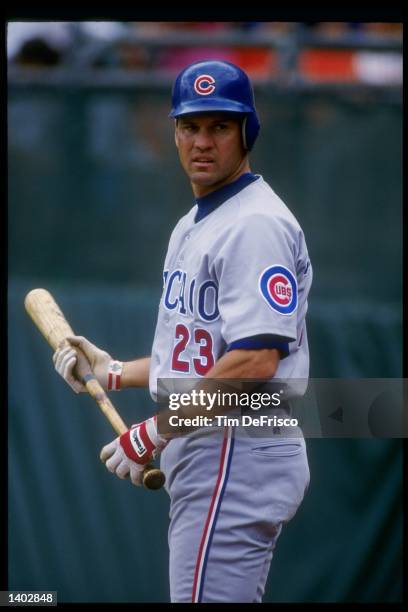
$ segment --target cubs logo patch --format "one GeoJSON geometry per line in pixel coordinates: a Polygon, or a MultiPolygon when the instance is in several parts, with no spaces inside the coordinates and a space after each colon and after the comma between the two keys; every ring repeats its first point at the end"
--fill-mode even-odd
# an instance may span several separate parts
{"type": "Polygon", "coordinates": [[[266,302],[276,311],[284,315],[290,315],[297,309],[297,282],[295,277],[286,267],[279,265],[275,265],[264,270],[259,279],[259,289],[266,302]]]}
{"type": "Polygon", "coordinates": [[[203,74],[197,77],[194,83],[194,91],[200,95],[208,95],[214,92],[215,88],[215,80],[212,76],[203,74]]]}

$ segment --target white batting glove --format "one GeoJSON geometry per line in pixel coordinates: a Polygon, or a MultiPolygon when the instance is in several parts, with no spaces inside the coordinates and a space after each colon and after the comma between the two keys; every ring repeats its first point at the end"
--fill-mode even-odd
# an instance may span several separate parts
{"type": "Polygon", "coordinates": [[[135,462],[128,458],[123,448],[120,443],[120,438],[118,437],[109,444],[103,447],[100,456],[101,459],[105,464],[107,468],[111,473],[116,474],[119,478],[124,479],[130,475],[131,482],[137,486],[142,486],[142,475],[144,470],[144,466],[135,462]]]}
{"type": "Polygon", "coordinates": [[[142,477],[145,465],[157,456],[163,449],[168,444],[169,440],[163,438],[157,431],[157,417],[153,416],[145,421],[134,425],[127,431],[109,444],[103,447],[100,456],[109,471],[115,474],[120,478],[123,479],[130,475],[131,482],[138,487],[142,484],[142,477]]]}
{"type": "Polygon", "coordinates": [[[65,346],[67,347],[57,349],[53,356],[53,360],[55,369],[77,394],[78,393],[86,391],[85,386],[74,376],[73,371],[77,361],[76,351],[70,346],[65,346]]]}
{"type": "Polygon", "coordinates": [[[105,390],[119,390],[123,363],[115,360],[105,351],[101,350],[82,336],[72,336],[67,338],[71,346],[60,348],[53,354],[53,360],[56,371],[60,374],[76,393],[85,392],[86,388],[82,382],[75,376],[74,370],[77,360],[76,352],[74,347],[80,348],[86,356],[90,364],[91,369],[98,381],[105,390]]]}

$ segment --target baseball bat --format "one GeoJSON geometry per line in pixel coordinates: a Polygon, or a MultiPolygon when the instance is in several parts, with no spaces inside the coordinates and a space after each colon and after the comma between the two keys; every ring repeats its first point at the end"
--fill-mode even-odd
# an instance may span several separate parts
{"type": "MultiPolygon", "coordinates": [[[[45,289],[39,288],[31,290],[26,296],[24,303],[27,312],[37,327],[54,350],[69,343],[66,338],[75,334],[52,295],[45,289]]],[[[85,355],[79,348],[75,347],[77,355],[76,373],[82,380],[88,392],[96,402],[103,413],[117,434],[121,435],[129,429],[118,413],[102,387],[92,372],[88,360],[85,355]]],[[[163,472],[148,463],[143,474],[143,484],[146,488],[154,490],[162,487],[165,480],[163,472]]]]}

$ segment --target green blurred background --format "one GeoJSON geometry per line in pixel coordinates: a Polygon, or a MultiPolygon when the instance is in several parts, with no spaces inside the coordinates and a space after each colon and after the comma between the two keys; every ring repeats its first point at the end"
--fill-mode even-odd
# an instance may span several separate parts
{"type": "MultiPolygon", "coordinates": [[[[112,477],[98,460],[99,450],[114,434],[88,396],[76,397],[54,372],[49,348],[26,315],[22,304],[27,291],[40,285],[52,291],[74,329],[122,360],[150,352],[162,282],[162,266],[171,229],[192,204],[191,189],[177,161],[169,112],[171,78],[113,82],[98,87],[95,81],[49,80],[46,70],[37,82],[27,67],[10,70],[8,94],[8,194],[9,506],[9,590],[56,590],[62,602],[168,602],[167,493],[146,492],[112,477]]],[[[262,174],[295,214],[304,230],[314,270],[308,320],[312,377],[402,377],[402,257],[401,102],[385,88],[293,87],[254,81],[262,129],[252,156],[252,171],[262,174]]],[[[402,594],[402,445],[400,440],[311,439],[308,444],[312,483],[300,512],[281,534],[268,581],[264,602],[400,602],[402,594]]],[[[128,424],[150,414],[155,408],[146,390],[129,390],[112,398],[128,424]]]]}

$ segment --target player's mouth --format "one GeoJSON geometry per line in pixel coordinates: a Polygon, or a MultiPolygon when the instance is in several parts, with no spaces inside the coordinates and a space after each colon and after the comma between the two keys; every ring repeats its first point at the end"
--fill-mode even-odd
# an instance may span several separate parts
{"type": "Polygon", "coordinates": [[[214,163],[214,161],[212,158],[204,157],[194,157],[192,160],[193,164],[203,166],[208,166],[214,163]]]}
{"type": "Polygon", "coordinates": [[[192,162],[192,166],[195,171],[199,171],[206,172],[212,170],[214,165],[214,161],[213,160],[201,159],[194,159],[192,162]]]}

